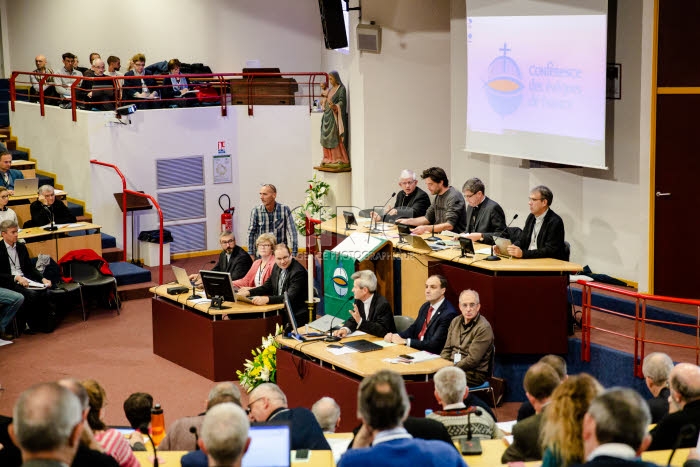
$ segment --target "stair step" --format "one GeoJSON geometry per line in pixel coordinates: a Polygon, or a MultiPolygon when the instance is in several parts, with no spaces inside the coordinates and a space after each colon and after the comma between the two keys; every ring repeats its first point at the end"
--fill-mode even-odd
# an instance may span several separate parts
{"type": "Polygon", "coordinates": [[[103,250],[109,248],[115,248],[116,246],[116,238],[110,235],[103,232],[101,234],[101,245],[103,249],[103,250]]]}
{"type": "Polygon", "coordinates": [[[123,260],[123,249],[116,247],[111,247],[107,248],[102,248],[102,257],[108,262],[118,262],[123,260]]]}
{"type": "MultiPolygon", "coordinates": [[[[84,214],[84,210],[83,206],[74,203],[68,202],[67,206],[69,211],[74,215],[76,216],[76,218],[83,215],[84,214]]],[[[41,183],[41,179],[40,181],[40,186],[44,185],[44,183],[41,183]]]]}
{"type": "Polygon", "coordinates": [[[150,281],[141,283],[121,286],[118,286],[118,292],[120,300],[123,301],[139,299],[148,298],[152,297],[152,293],[148,290],[159,285],[155,282],[150,281]]]}
{"type": "Polygon", "coordinates": [[[52,177],[44,176],[46,175],[41,175],[37,174],[38,182],[39,186],[48,185],[54,186],[55,181],[52,177]]]}
{"type": "Polygon", "coordinates": [[[115,277],[118,285],[127,285],[151,282],[151,271],[146,269],[141,268],[133,264],[126,262],[121,261],[109,263],[109,266],[115,277]]]}
{"type": "Polygon", "coordinates": [[[13,160],[29,160],[29,156],[27,152],[15,149],[11,149],[8,147],[13,157],[13,160]]]}

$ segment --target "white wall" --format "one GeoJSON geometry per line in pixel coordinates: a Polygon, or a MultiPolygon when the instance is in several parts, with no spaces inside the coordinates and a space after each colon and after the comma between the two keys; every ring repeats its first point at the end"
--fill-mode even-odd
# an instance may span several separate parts
{"type": "Polygon", "coordinates": [[[6,0],[10,47],[10,55],[5,57],[6,70],[34,70],[34,56],[44,54],[55,71],[62,66],[61,55],[68,50],[78,55],[82,67],[87,65],[90,52],[99,52],[105,60],[110,55],[120,56],[124,72],[129,58],[140,51],[147,56],[147,64],[176,57],[185,63],[199,62],[207,64],[215,71],[240,72],[248,59],[260,59],[262,67],[279,67],[282,71],[319,71],[322,33],[317,0],[197,0],[121,0],[114,2],[87,0],[6,0]]]}

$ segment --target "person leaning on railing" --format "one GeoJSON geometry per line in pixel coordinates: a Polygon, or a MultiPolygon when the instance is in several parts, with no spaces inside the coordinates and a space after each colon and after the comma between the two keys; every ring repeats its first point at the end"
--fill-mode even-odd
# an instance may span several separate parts
{"type": "MultiPolygon", "coordinates": [[[[43,86],[44,96],[47,104],[56,105],[57,103],[56,99],[57,95],[53,85],[54,81],[53,77],[48,77],[43,86]]],[[[42,77],[35,75],[30,75],[30,79],[31,87],[29,91],[29,98],[30,102],[37,102],[39,94],[39,83],[42,77]]],[[[47,61],[45,56],[40,54],[35,57],[35,63],[37,68],[32,73],[52,74],[54,73],[52,69],[47,66],[47,61]]]]}

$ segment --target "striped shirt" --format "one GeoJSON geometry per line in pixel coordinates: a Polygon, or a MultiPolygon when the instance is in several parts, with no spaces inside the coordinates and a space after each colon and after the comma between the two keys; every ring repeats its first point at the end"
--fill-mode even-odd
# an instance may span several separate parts
{"type": "Polygon", "coordinates": [[[298,250],[298,243],[296,226],[292,217],[291,210],[286,205],[279,203],[275,203],[274,211],[268,212],[264,205],[260,204],[251,211],[250,221],[248,231],[248,253],[257,256],[255,243],[260,234],[269,233],[274,235],[277,243],[285,243],[291,250],[292,257],[296,257],[298,250]]]}
{"type": "Polygon", "coordinates": [[[134,455],[128,442],[123,434],[113,429],[108,429],[104,431],[96,431],[93,435],[103,448],[106,454],[110,455],[118,462],[121,467],[140,467],[140,464],[134,455]]]}

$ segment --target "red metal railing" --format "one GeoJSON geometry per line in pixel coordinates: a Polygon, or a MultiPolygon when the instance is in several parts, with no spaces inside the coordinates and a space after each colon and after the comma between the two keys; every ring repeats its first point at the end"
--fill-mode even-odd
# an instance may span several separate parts
{"type": "MultiPolygon", "coordinates": [[[[208,89],[210,100],[218,101],[222,116],[227,116],[227,105],[247,105],[249,116],[254,115],[254,105],[271,105],[276,98],[277,104],[282,103],[290,105],[300,99],[312,110],[315,100],[320,97],[320,84],[329,84],[328,74],[321,72],[291,72],[289,73],[228,73],[165,75],[148,75],[147,79],[154,79],[160,84],[165,77],[186,77],[189,86],[201,92],[208,89]],[[289,88],[284,91],[285,84],[289,88]]],[[[18,96],[33,100],[33,95],[39,106],[41,115],[45,117],[45,105],[57,105],[61,102],[70,104],[73,122],[77,120],[77,111],[80,106],[90,106],[95,104],[85,96],[94,88],[81,83],[111,83],[115,90],[113,99],[98,102],[102,104],[111,104],[115,107],[136,103],[155,102],[158,106],[192,102],[198,100],[196,97],[149,100],[139,99],[124,99],[124,90],[141,88],[140,80],[144,76],[125,76],[79,77],[56,74],[46,74],[30,72],[13,71],[10,80],[10,100],[11,110],[15,112],[15,104],[18,96]],[[59,97],[46,95],[44,88],[48,81],[58,77],[73,80],[70,86],[70,99],[63,100],[59,97]],[[30,76],[38,78],[38,90],[33,94],[30,76]],[[28,86],[29,90],[18,89],[18,85],[23,88],[28,86]]],[[[158,84],[150,87],[161,91],[170,85],[158,84]]]]}
{"type": "Polygon", "coordinates": [[[163,213],[157,201],[151,195],[127,189],[125,177],[121,171],[116,165],[92,159],[90,163],[97,165],[105,166],[114,169],[122,180],[122,202],[123,224],[123,257],[125,262],[127,259],[127,194],[149,199],[157,210],[159,218],[159,285],[163,285],[163,213]]]}
{"type": "Polygon", "coordinates": [[[642,370],[642,364],[645,357],[645,344],[653,344],[677,348],[694,350],[696,366],[700,361],[700,300],[685,299],[639,293],[595,282],[577,281],[583,286],[582,295],[582,360],[590,363],[591,353],[591,329],[634,341],[634,376],[643,377],[642,370]],[[664,303],[674,303],[694,306],[696,310],[695,324],[691,324],[674,321],[669,321],[647,318],[647,304],[650,300],[664,303]],[[654,325],[665,325],[695,329],[695,345],[690,345],[663,341],[647,338],[647,324],[654,325]],[[592,290],[606,291],[632,299],[635,303],[635,315],[633,316],[597,306],[592,304],[592,290]],[[633,334],[626,333],[591,324],[592,310],[633,321],[633,334]]]}

